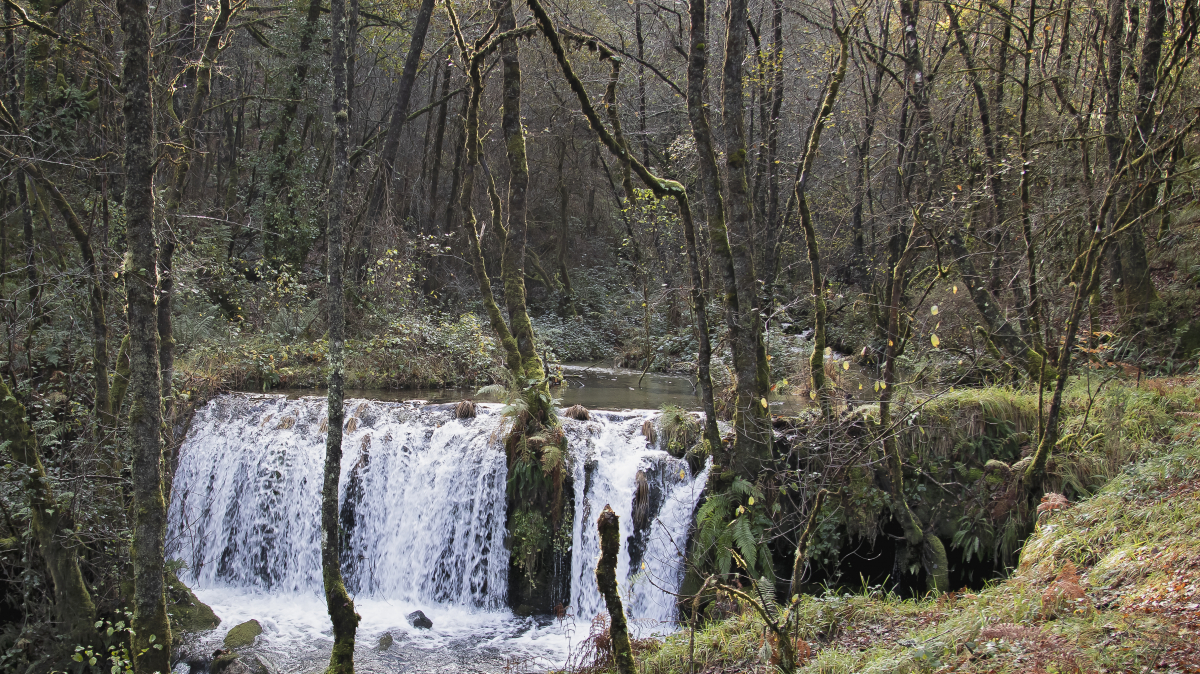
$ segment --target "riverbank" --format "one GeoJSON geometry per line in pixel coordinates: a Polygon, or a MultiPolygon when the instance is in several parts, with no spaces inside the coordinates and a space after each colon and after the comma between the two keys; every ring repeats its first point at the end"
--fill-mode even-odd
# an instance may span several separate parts
{"type": "MultiPolygon", "coordinates": [[[[906,599],[881,586],[831,586],[821,594],[800,596],[791,609],[803,672],[830,674],[867,672],[1200,672],[1200,542],[1194,534],[1200,527],[1200,397],[1194,381],[1143,381],[1151,394],[1190,400],[1186,408],[1156,417],[1150,427],[1127,407],[1119,422],[1129,421],[1130,461],[1093,495],[1074,502],[1054,495],[1042,502],[1035,531],[1020,550],[1019,562],[1008,578],[975,591],[966,590],[920,599],[906,599]]],[[[775,653],[764,639],[767,629],[761,618],[746,606],[735,606],[733,617],[712,621],[670,637],[638,662],[648,674],[773,672],[775,653]]],[[[1111,395],[1129,397],[1118,383],[1111,395]]],[[[602,661],[594,672],[612,670],[602,661]]]]}

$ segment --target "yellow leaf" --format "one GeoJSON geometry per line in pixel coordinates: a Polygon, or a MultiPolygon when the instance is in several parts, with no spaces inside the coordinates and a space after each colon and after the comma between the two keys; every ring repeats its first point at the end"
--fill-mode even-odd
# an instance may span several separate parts
{"type": "Polygon", "coordinates": [[[755,501],[754,500],[754,499],[751,495],[748,500],[748,504],[751,506],[753,506],[755,501]]]}
{"type": "Polygon", "coordinates": [[[952,293],[956,295],[958,290],[957,285],[954,285],[952,289],[952,293]]]}
{"type": "Polygon", "coordinates": [[[858,386],[858,390],[862,390],[863,389],[863,385],[860,383],[858,386]]]}
{"type": "Polygon", "coordinates": [[[815,400],[816,398],[816,392],[810,389],[809,394],[809,398],[815,400]]]}
{"type": "Polygon", "coordinates": [[[832,354],[832,348],[827,346],[824,350],[824,355],[829,356],[832,354]]]}
{"type": "Polygon", "coordinates": [[[889,338],[888,345],[889,346],[893,346],[894,344],[893,340],[890,340],[889,338]]]}
{"type": "Polygon", "coordinates": [[[849,361],[844,361],[843,364],[843,368],[844,370],[848,370],[850,369],[850,365],[849,361]]]}
{"type": "Polygon", "coordinates": [[[940,344],[940,340],[936,334],[931,334],[931,342],[934,348],[938,348],[940,344]]]}
{"type": "Polygon", "coordinates": [[[768,404],[765,398],[765,397],[760,399],[760,402],[763,407],[766,408],[768,407],[768,404]]]}
{"type": "Polygon", "coordinates": [[[877,381],[874,385],[874,389],[877,393],[880,389],[880,383],[877,381]]]}
{"type": "Polygon", "coordinates": [[[685,471],[681,470],[680,473],[680,479],[686,479],[686,475],[685,471]]]}
{"type": "Polygon", "coordinates": [[[882,389],[886,390],[887,386],[886,382],[882,382],[881,380],[880,385],[881,389],[882,389]]]}
{"type": "Polygon", "coordinates": [[[786,386],[788,383],[786,379],[785,379],[780,382],[780,385],[786,386]]]}
{"type": "Polygon", "coordinates": [[[939,309],[937,305],[933,305],[931,308],[931,315],[935,316],[939,313],[939,309]]]}

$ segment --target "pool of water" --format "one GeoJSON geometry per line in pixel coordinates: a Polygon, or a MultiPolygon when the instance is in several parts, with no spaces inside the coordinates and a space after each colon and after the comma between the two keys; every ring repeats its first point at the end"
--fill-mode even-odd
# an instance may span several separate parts
{"type": "MultiPolygon", "coordinates": [[[[635,409],[658,409],[664,405],[674,405],[687,410],[698,411],[702,409],[700,394],[694,378],[683,375],[672,375],[657,373],[645,373],[635,370],[576,363],[562,365],[564,384],[551,389],[560,406],[567,407],[578,404],[590,409],[616,410],[635,409]]],[[[345,397],[386,401],[425,400],[431,403],[448,403],[467,399],[484,402],[502,402],[497,396],[477,395],[476,389],[460,388],[435,389],[365,390],[346,390],[345,397]]],[[[799,395],[772,396],[769,402],[772,412],[778,414],[792,414],[804,408],[807,401],[799,395]]],[[[297,397],[323,394],[323,389],[278,389],[271,392],[297,397]]]]}

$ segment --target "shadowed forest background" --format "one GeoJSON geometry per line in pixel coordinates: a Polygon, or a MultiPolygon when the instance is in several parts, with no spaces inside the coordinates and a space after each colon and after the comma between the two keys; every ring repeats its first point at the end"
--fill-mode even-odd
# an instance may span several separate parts
{"type": "Polygon", "coordinates": [[[450,389],[504,403],[511,607],[552,614],[556,537],[572,525],[566,419],[587,420],[588,409],[556,407],[574,364],[678,375],[696,392],[692,408],[666,407],[645,438],[699,471],[712,464],[687,551],[679,617],[693,643],[621,641],[617,621],[567,668],[684,672],[695,666],[851,672],[893,655],[916,667],[1033,667],[976,655],[983,643],[1025,643],[1040,671],[1196,671],[1196,570],[1196,431],[1200,345],[1200,109],[1197,0],[692,0],[439,2],[184,0],[4,0],[4,62],[0,101],[0,371],[5,458],[0,485],[0,670],[164,672],[178,664],[180,635],[205,628],[180,607],[194,603],[164,540],[175,472],[193,413],[224,392],[318,389],[329,398],[321,557],[334,632],[330,671],[352,671],[357,616],[340,574],[339,499],[344,390],[450,389]],[[1101,591],[1159,583],[1149,571],[1101,573],[1128,522],[1097,538],[1056,545],[1040,522],[1091,512],[1091,536],[1127,505],[1099,506],[1122,488],[1184,508],[1170,517],[1149,509],[1138,525],[1177,554],[1184,594],[1150,621],[1121,628],[1135,646],[1116,656],[1098,646],[1103,613],[1137,612],[1101,591]],[[992,596],[1006,618],[969,624],[918,653],[901,637],[979,609],[992,596]],[[889,625],[868,652],[859,624],[889,625]]]}

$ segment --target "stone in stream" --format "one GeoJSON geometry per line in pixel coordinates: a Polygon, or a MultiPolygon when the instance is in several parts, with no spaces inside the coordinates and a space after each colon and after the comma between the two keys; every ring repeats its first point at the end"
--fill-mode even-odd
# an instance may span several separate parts
{"type": "Polygon", "coordinates": [[[257,636],[261,634],[263,630],[260,624],[257,620],[253,619],[233,627],[224,638],[224,645],[229,649],[236,649],[253,644],[257,636]]]}
{"type": "Polygon", "coordinates": [[[417,610],[407,615],[406,618],[410,625],[416,628],[425,629],[431,629],[433,625],[431,620],[421,611],[417,610]]]}
{"type": "Polygon", "coordinates": [[[386,651],[394,644],[394,637],[389,633],[384,633],[379,639],[377,647],[377,650],[381,652],[386,651]]]}

